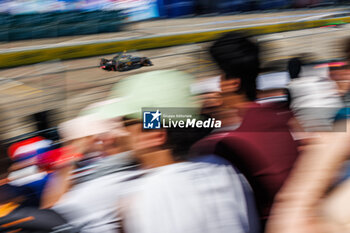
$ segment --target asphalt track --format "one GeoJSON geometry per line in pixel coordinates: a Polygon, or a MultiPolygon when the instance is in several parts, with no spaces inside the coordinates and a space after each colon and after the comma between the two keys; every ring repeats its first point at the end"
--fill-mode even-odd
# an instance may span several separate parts
{"type": "MultiPolygon", "coordinates": [[[[142,68],[125,72],[107,72],[97,68],[100,57],[112,57],[107,55],[66,61],[56,61],[2,70],[0,72],[0,94],[2,117],[1,121],[3,138],[8,138],[32,131],[34,126],[28,119],[28,115],[39,111],[51,109],[56,111],[55,123],[68,119],[77,115],[81,109],[89,104],[106,98],[112,85],[121,79],[137,73],[161,69],[179,69],[193,74],[199,79],[204,79],[220,73],[211,61],[206,51],[210,43],[202,43],[142,51],[131,51],[132,54],[150,57],[155,66],[142,68]]],[[[314,53],[315,58],[319,60],[326,60],[341,57],[342,42],[349,34],[350,26],[347,25],[339,28],[320,28],[273,34],[257,37],[263,47],[263,62],[267,63],[274,60],[287,58],[300,53],[314,53]]]]}

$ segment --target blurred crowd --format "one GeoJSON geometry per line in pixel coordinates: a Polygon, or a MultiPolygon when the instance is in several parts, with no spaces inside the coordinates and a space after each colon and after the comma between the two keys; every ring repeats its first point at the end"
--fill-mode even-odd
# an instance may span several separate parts
{"type": "MultiPolygon", "coordinates": [[[[308,55],[300,54],[284,62],[262,69],[261,64],[260,47],[256,39],[242,33],[230,32],[214,41],[208,52],[221,71],[221,76],[199,81],[189,74],[176,70],[161,70],[142,73],[122,79],[112,88],[108,99],[87,106],[74,118],[58,125],[59,140],[36,136],[11,144],[6,152],[12,163],[0,164],[4,173],[0,175],[0,232],[84,232],[109,233],[116,232],[139,233],[207,233],[233,232],[255,233],[262,232],[273,233],[350,232],[350,210],[349,205],[350,185],[348,164],[350,133],[348,124],[350,101],[350,40],[344,44],[344,59],[335,62],[321,63],[310,60],[308,55]],[[189,115],[198,115],[204,119],[221,120],[221,128],[188,128],[174,127],[155,129],[144,129],[142,107],[163,108],[182,108],[189,115]]],[[[152,121],[160,116],[154,114],[152,121]]]]}

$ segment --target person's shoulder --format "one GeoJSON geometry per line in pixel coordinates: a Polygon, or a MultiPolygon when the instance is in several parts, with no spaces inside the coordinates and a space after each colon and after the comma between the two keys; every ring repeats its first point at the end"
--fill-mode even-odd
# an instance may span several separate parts
{"type": "Polygon", "coordinates": [[[216,145],[224,138],[225,138],[228,133],[229,132],[220,132],[216,133],[212,133],[206,137],[198,141],[191,146],[190,153],[188,154],[193,155],[197,155],[210,154],[214,153],[216,145]]]}
{"type": "Polygon", "coordinates": [[[200,140],[195,144],[201,144],[214,143],[219,141],[226,137],[229,133],[230,132],[219,132],[217,133],[213,133],[204,138],[200,140]]]}

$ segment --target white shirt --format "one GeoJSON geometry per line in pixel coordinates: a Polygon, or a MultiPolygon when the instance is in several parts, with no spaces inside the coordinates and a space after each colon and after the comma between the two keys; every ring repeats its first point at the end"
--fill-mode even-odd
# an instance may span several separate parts
{"type": "Polygon", "coordinates": [[[57,212],[63,216],[71,225],[81,233],[94,233],[98,232],[109,233],[116,233],[120,228],[120,216],[117,209],[119,204],[120,198],[129,190],[125,187],[128,182],[137,178],[144,173],[141,171],[122,171],[119,172],[88,181],[75,185],[72,189],[67,192],[53,208],[57,212]]]}
{"type": "Polygon", "coordinates": [[[253,214],[249,211],[246,185],[242,184],[240,175],[229,165],[220,165],[205,163],[182,162],[153,169],[150,173],[143,177],[141,182],[139,191],[132,195],[126,206],[124,214],[124,220],[125,232],[132,233],[225,233],[258,232],[257,219],[255,213],[253,214]]]}
{"type": "Polygon", "coordinates": [[[291,107],[296,117],[305,129],[331,130],[334,118],[339,109],[343,106],[342,101],[337,91],[335,82],[329,79],[312,76],[303,77],[292,80],[289,85],[289,89],[291,96],[291,107]]]}

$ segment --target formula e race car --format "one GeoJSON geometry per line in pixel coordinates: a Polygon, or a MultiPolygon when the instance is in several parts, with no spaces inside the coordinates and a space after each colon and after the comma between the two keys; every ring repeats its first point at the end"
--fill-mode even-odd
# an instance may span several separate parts
{"type": "Polygon", "coordinates": [[[111,71],[125,71],[142,67],[143,66],[151,66],[153,65],[149,58],[145,57],[135,57],[131,55],[128,55],[124,53],[119,53],[119,54],[112,58],[113,59],[108,59],[102,58],[100,61],[100,68],[104,70],[111,71]]]}

